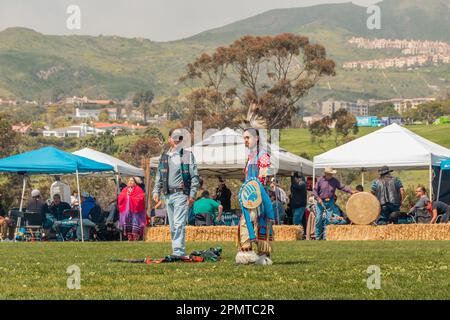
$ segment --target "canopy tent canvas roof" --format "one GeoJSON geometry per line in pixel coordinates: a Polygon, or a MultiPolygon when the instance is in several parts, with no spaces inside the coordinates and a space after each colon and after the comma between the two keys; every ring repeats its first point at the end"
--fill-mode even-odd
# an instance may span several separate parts
{"type": "Polygon", "coordinates": [[[73,152],[73,154],[87,158],[98,162],[103,163],[110,165],[114,168],[114,172],[120,175],[129,176],[135,176],[144,177],[144,170],[140,168],[131,165],[121,160],[107,154],[89,148],[85,148],[80,150],[73,152]]]}
{"type": "Polygon", "coordinates": [[[392,168],[403,169],[429,169],[430,166],[438,166],[444,160],[450,157],[450,150],[428,140],[423,138],[407,129],[395,124],[383,128],[319,155],[314,158],[314,164],[315,168],[323,168],[328,167],[341,168],[375,169],[387,165],[392,168]]]}
{"type": "Polygon", "coordinates": [[[53,147],[47,147],[20,154],[11,156],[6,158],[0,159],[0,172],[5,172],[29,174],[66,174],[96,172],[113,171],[113,167],[108,164],[102,163],[66,152],[53,147]]]}
{"type": "MultiPolygon", "coordinates": [[[[246,150],[242,134],[229,128],[226,128],[213,134],[207,138],[187,149],[193,152],[195,157],[200,175],[205,176],[222,176],[230,178],[242,178],[247,158],[246,150]]],[[[271,157],[272,166],[269,173],[274,174],[277,167],[276,175],[289,175],[294,171],[302,172],[305,175],[312,175],[313,171],[313,166],[312,162],[287,151],[274,145],[269,146],[271,157]]],[[[155,169],[158,165],[159,157],[155,157],[151,159],[151,167],[155,169]]]]}

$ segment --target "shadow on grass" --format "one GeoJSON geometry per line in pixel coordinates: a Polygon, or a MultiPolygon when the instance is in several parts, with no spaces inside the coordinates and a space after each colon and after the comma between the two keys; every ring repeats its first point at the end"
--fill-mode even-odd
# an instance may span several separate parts
{"type": "MultiPolygon", "coordinates": [[[[284,265],[302,265],[309,264],[312,262],[304,260],[288,261],[281,261],[281,262],[274,260],[273,262],[273,266],[284,265]]],[[[244,266],[259,266],[259,265],[252,263],[254,264],[235,264],[233,265],[237,267],[244,266]]]]}
{"type": "Polygon", "coordinates": [[[298,265],[309,264],[312,262],[305,260],[297,260],[295,261],[284,261],[280,262],[274,261],[274,265],[298,265]]]}

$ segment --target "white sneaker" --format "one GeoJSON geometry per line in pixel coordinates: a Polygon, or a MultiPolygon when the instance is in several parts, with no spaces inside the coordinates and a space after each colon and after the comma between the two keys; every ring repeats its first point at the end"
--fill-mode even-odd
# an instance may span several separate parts
{"type": "Polygon", "coordinates": [[[262,256],[259,256],[256,262],[255,263],[255,264],[260,265],[272,265],[273,263],[271,259],[265,255],[260,255],[262,256]]]}
{"type": "Polygon", "coordinates": [[[258,259],[259,258],[257,254],[253,251],[238,251],[237,256],[236,254],[235,260],[236,264],[250,264],[255,263],[258,259]]]}

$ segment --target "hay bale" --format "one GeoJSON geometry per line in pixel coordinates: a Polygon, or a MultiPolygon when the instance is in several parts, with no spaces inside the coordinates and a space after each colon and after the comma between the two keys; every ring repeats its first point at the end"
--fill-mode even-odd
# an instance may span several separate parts
{"type": "Polygon", "coordinates": [[[450,240],[450,224],[419,224],[399,225],[389,224],[391,225],[373,226],[351,225],[345,225],[341,226],[335,225],[331,225],[327,227],[327,240],[339,241],[352,240],[450,240]]]}
{"type": "MultiPolygon", "coordinates": [[[[186,241],[211,241],[215,242],[230,241],[236,241],[237,233],[237,226],[218,226],[202,227],[186,226],[186,241]]],[[[274,237],[275,241],[293,241],[302,239],[303,233],[303,228],[300,226],[276,225],[273,226],[274,232],[274,237]]],[[[159,226],[157,227],[148,227],[145,231],[145,242],[170,242],[171,240],[170,230],[168,226],[159,226]]]]}

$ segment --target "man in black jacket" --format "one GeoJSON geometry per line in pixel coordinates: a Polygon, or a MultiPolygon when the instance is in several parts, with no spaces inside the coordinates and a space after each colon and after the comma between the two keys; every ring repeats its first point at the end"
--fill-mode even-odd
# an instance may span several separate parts
{"type": "Polygon", "coordinates": [[[64,211],[67,210],[71,209],[71,205],[66,202],[61,201],[61,197],[58,193],[53,196],[53,201],[50,206],[49,209],[50,212],[57,221],[63,220],[65,218],[64,215],[64,211]]]}
{"type": "Polygon", "coordinates": [[[220,203],[223,207],[223,211],[228,213],[231,209],[231,195],[232,195],[231,191],[226,185],[223,179],[220,176],[219,181],[219,185],[217,189],[216,190],[216,195],[214,199],[215,200],[220,202],[220,203]]]}
{"type": "Polygon", "coordinates": [[[302,225],[303,217],[305,213],[307,202],[307,186],[304,177],[297,172],[295,172],[291,177],[291,201],[290,205],[293,215],[293,225],[302,225]]]}

